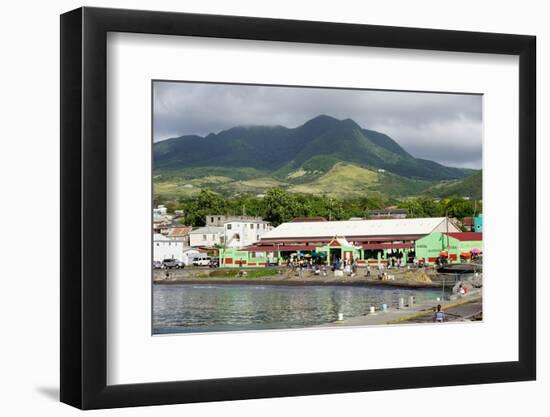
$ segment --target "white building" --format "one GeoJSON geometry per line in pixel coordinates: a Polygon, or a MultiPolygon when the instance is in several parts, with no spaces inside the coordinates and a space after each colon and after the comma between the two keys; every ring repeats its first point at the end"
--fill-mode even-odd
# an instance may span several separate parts
{"type": "Polygon", "coordinates": [[[167,214],[167,208],[163,205],[158,205],[156,209],[155,207],[153,210],[153,214],[157,214],[161,216],[163,216],[167,214]]]}
{"type": "Polygon", "coordinates": [[[223,227],[224,231],[225,248],[237,248],[247,246],[259,241],[264,234],[273,229],[271,225],[268,221],[253,219],[255,220],[240,220],[235,219],[230,221],[225,222],[223,227]]]}
{"type": "Polygon", "coordinates": [[[217,245],[222,245],[223,243],[224,227],[214,226],[207,226],[192,230],[189,234],[189,243],[191,247],[214,247],[217,245]]]}
{"type": "Polygon", "coordinates": [[[165,259],[176,259],[183,262],[184,260],[184,242],[168,238],[161,234],[155,233],[153,237],[153,261],[161,261],[165,259]]]}
{"type": "Polygon", "coordinates": [[[213,214],[205,216],[205,226],[215,226],[220,227],[224,225],[225,223],[233,221],[248,221],[250,222],[263,221],[261,217],[250,216],[222,215],[218,214],[218,215],[213,214]]]}

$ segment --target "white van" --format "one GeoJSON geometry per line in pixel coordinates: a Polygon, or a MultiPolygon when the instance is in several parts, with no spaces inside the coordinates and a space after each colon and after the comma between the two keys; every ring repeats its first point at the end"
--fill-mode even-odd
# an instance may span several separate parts
{"type": "Polygon", "coordinates": [[[201,256],[199,257],[195,257],[192,262],[194,266],[209,266],[211,259],[209,256],[201,256]]]}

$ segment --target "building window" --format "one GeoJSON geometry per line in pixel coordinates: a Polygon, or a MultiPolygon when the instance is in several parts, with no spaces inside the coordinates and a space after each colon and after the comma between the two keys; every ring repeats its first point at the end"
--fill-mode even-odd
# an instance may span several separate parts
{"type": "Polygon", "coordinates": [[[260,225],[258,224],[256,224],[256,229],[259,229],[260,225]]]}
{"type": "Polygon", "coordinates": [[[230,230],[232,229],[232,225],[231,224],[227,224],[227,229],[230,230]]]}
{"type": "Polygon", "coordinates": [[[258,235],[256,235],[256,240],[260,240],[260,236],[258,235]]]}
{"type": "Polygon", "coordinates": [[[203,235],[202,240],[205,241],[207,240],[207,235],[203,235]]]}
{"type": "Polygon", "coordinates": [[[253,229],[254,228],[254,224],[250,224],[250,229],[253,229]]]}
{"type": "Polygon", "coordinates": [[[211,217],[211,223],[215,222],[214,221],[214,217],[211,217]]]}

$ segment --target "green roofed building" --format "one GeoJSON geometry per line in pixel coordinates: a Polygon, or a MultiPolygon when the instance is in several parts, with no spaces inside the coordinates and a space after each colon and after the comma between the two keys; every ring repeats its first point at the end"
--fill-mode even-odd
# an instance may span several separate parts
{"type": "Polygon", "coordinates": [[[446,252],[448,259],[452,262],[457,262],[461,260],[466,261],[471,257],[472,253],[482,253],[483,249],[482,232],[444,232],[436,231],[415,241],[415,250],[417,259],[423,260],[427,263],[432,263],[436,262],[438,257],[446,252]]]}

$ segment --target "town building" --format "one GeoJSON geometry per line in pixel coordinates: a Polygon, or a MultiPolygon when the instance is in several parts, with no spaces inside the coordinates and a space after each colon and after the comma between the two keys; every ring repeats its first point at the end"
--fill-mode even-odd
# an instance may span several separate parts
{"type": "Polygon", "coordinates": [[[430,234],[419,239],[415,243],[416,257],[423,260],[428,264],[434,263],[442,255],[450,261],[469,261],[474,254],[477,255],[483,253],[483,246],[482,233],[478,232],[447,232],[435,231],[430,234]]]}
{"type": "Polygon", "coordinates": [[[460,232],[457,226],[444,216],[438,218],[361,220],[300,222],[284,223],[261,236],[258,242],[252,245],[235,249],[227,247],[220,253],[221,263],[225,266],[262,266],[268,263],[280,264],[293,255],[304,256],[320,259],[325,263],[333,263],[336,258],[350,261],[355,260],[360,264],[372,263],[380,264],[398,261],[405,263],[415,258],[415,245],[416,241],[435,232],[460,232]]]}
{"type": "Polygon", "coordinates": [[[184,258],[183,256],[184,244],[182,241],[175,240],[168,238],[164,235],[157,233],[153,234],[153,260],[161,262],[165,259],[175,259],[183,262],[184,258]]]}
{"type": "Polygon", "coordinates": [[[165,235],[168,239],[172,240],[181,241],[183,242],[184,246],[190,246],[190,234],[193,228],[189,226],[181,226],[171,226],[161,230],[161,233],[165,235]]]}
{"type": "Polygon", "coordinates": [[[189,234],[189,246],[197,248],[197,247],[204,248],[212,248],[223,245],[224,238],[224,226],[206,226],[204,227],[200,227],[191,231],[189,234]]]}
{"type": "Polygon", "coordinates": [[[462,221],[462,225],[464,230],[468,231],[477,232],[482,232],[483,230],[483,219],[482,214],[478,214],[477,216],[473,217],[465,217],[462,221]]]}
{"type": "Polygon", "coordinates": [[[482,214],[478,214],[474,219],[474,231],[477,232],[482,232],[483,230],[483,216],[482,214]]]}
{"type": "Polygon", "coordinates": [[[247,221],[251,222],[258,221],[263,221],[262,217],[248,216],[221,215],[209,215],[205,216],[205,225],[208,226],[222,227],[226,222],[237,221],[247,221]]]}
{"type": "Polygon", "coordinates": [[[369,210],[367,214],[369,219],[402,219],[406,218],[408,214],[408,210],[404,209],[401,209],[393,207],[388,207],[388,208],[377,210],[369,210]]]}
{"type": "Polygon", "coordinates": [[[262,220],[247,220],[241,219],[235,220],[226,221],[223,226],[224,230],[224,246],[227,248],[239,248],[247,246],[259,241],[261,237],[273,228],[269,222],[262,220]]]}
{"type": "Polygon", "coordinates": [[[319,222],[319,221],[323,222],[328,221],[323,217],[299,217],[291,220],[289,221],[293,223],[308,222],[319,222]]]}
{"type": "Polygon", "coordinates": [[[163,205],[158,205],[156,209],[155,207],[153,210],[153,214],[160,215],[158,216],[163,216],[167,214],[167,208],[163,205]]]}

